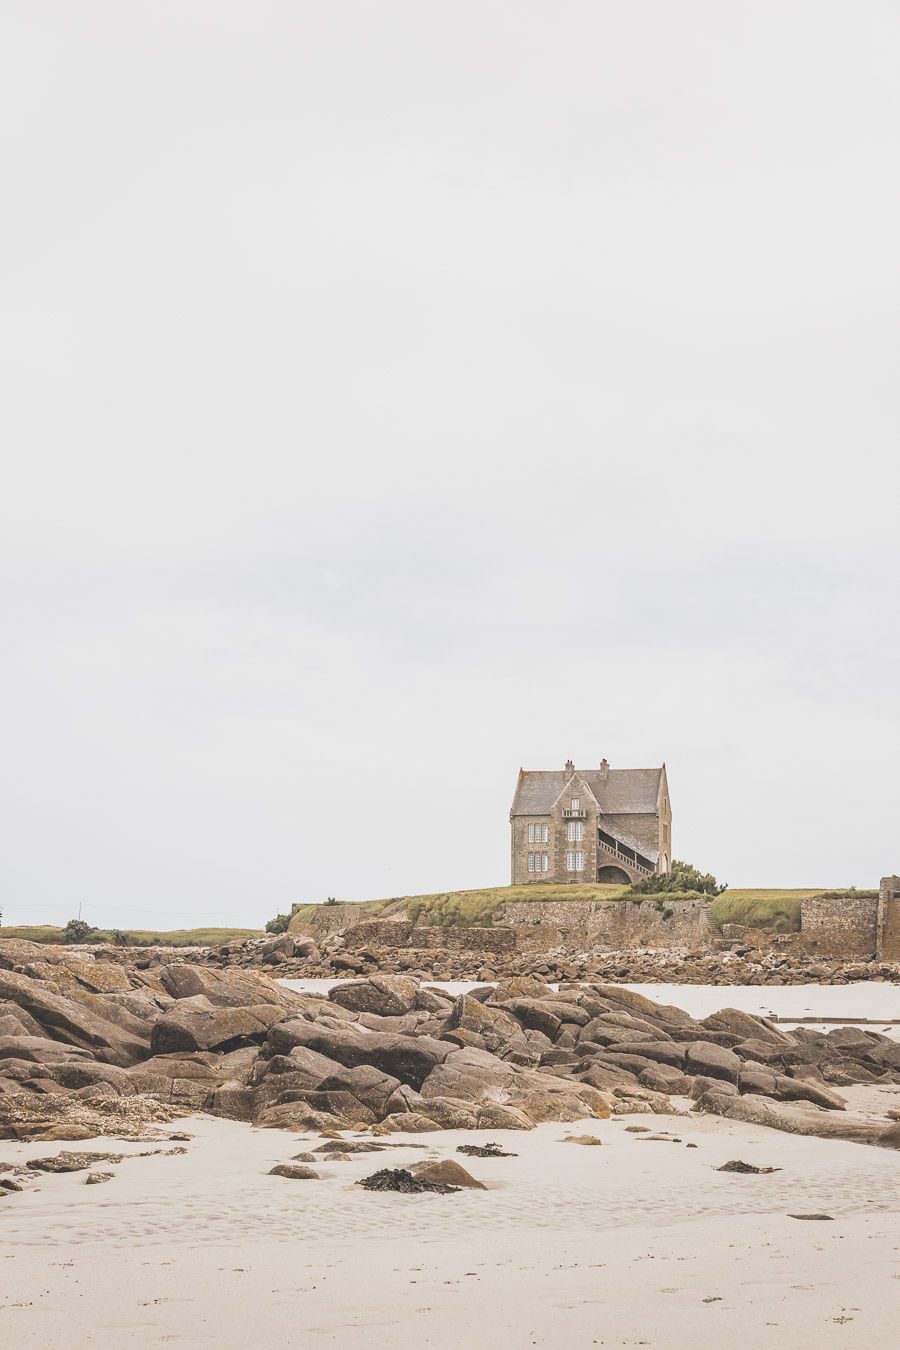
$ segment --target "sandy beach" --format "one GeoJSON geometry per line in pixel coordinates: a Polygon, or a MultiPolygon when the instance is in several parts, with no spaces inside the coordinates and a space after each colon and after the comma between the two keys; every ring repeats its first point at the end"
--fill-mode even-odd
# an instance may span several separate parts
{"type": "MultiPolygon", "coordinates": [[[[457,1144],[476,1141],[471,1131],[397,1137],[395,1150],[316,1164],[318,1182],[268,1176],[270,1166],[319,1147],[321,1139],[200,1116],[180,1123],[193,1135],[183,1156],[125,1157],[106,1184],[86,1187],[83,1172],[49,1176],[3,1202],[0,1336],[4,1344],[60,1350],[178,1345],[200,1347],[336,1345],[343,1348],[567,1345],[679,1347],[886,1346],[900,1337],[900,1155],[852,1143],[794,1136],[710,1116],[634,1116],[490,1134],[517,1157],[470,1160],[456,1153],[457,1144]],[[431,1156],[461,1160],[488,1190],[411,1196],[365,1192],[352,1183],[386,1165],[403,1166],[431,1156]],[[782,1170],[766,1175],[736,1175],[715,1170],[731,1158],[782,1170]],[[562,1142],[582,1133],[602,1139],[600,1148],[562,1142]],[[822,1212],[832,1221],[801,1221],[788,1216],[822,1212]]],[[[897,1087],[849,1089],[850,1107],[880,1115],[900,1101],[897,1087]]],[[[57,1145],[4,1143],[1,1160],[16,1163],[57,1151],[57,1145]]],[[[76,1145],[133,1154],[149,1146],[106,1139],[76,1145]]]]}

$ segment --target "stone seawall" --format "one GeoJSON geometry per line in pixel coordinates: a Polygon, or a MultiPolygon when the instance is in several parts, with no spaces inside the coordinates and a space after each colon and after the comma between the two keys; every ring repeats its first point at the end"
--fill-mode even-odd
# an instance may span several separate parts
{"type": "Polygon", "coordinates": [[[663,896],[635,901],[585,901],[515,902],[504,905],[495,915],[495,924],[508,925],[515,933],[520,950],[543,950],[566,945],[585,945],[593,949],[695,947],[706,946],[712,935],[709,919],[709,902],[702,900],[667,900],[663,896]]]}
{"type": "Polygon", "coordinates": [[[344,932],[345,943],[347,951],[358,951],[368,948],[406,949],[410,948],[479,953],[508,953],[517,950],[516,933],[508,928],[464,927],[447,927],[420,925],[408,921],[386,920],[375,920],[358,924],[344,932]]]}
{"type": "Polygon", "coordinates": [[[859,960],[872,960],[876,957],[877,933],[878,899],[873,897],[844,895],[839,897],[814,897],[801,900],[801,947],[808,954],[859,960]]]}

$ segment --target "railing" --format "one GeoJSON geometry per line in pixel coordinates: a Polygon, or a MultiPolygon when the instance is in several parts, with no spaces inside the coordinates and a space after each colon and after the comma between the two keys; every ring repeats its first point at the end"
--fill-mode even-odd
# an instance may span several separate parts
{"type": "Polygon", "coordinates": [[[617,844],[611,845],[607,843],[602,839],[598,838],[598,850],[610,855],[618,861],[645,875],[653,875],[654,868],[638,860],[637,855],[630,850],[626,850],[617,844]]]}
{"type": "Polygon", "coordinates": [[[586,819],[586,810],[579,808],[574,809],[563,809],[562,815],[564,819],[586,819]]]}

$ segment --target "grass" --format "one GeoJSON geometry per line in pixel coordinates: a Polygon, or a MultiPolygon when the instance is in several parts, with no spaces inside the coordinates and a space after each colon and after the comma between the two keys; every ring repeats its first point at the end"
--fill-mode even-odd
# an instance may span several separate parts
{"type": "MultiPolygon", "coordinates": [[[[372,918],[405,916],[414,921],[420,919],[426,926],[479,926],[491,923],[494,912],[503,904],[513,902],[538,903],[548,901],[610,901],[622,898],[629,891],[626,886],[604,885],[546,884],[534,883],[526,885],[444,892],[371,901],[338,903],[357,904],[372,918]]],[[[321,905],[309,904],[297,907],[293,917],[300,922],[311,922],[321,905]]]]}
{"type": "MultiPolygon", "coordinates": [[[[357,904],[371,917],[396,917],[401,915],[431,926],[458,926],[489,925],[496,910],[504,903],[536,903],[550,901],[616,901],[630,898],[630,888],[623,886],[531,883],[527,885],[447,892],[350,903],[357,904]]],[[[713,927],[720,930],[724,923],[735,923],[776,933],[800,931],[800,900],[825,894],[845,895],[846,891],[826,892],[825,888],[769,889],[763,888],[747,889],[727,890],[712,900],[710,916],[713,927]]],[[[635,900],[656,902],[671,917],[673,904],[698,897],[695,893],[661,893],[635,896],[635,900]]],[[[295,911],[301,922],[311,922],[320,906],[310,903],[295,911]]]]}
{"type": "MultiPolygon", "coordinates": [[[[124,930],[128,939],[128,945],[139,947],[160,946],[182,947],[201,946],[217,946],[234,941],[265,936],[264,931],[259,929],[229,928],[200,928],[192,929],[163,931],[145,930],[124,930]]],[[[0,928],[0,939],[19,938],[38,943],[62,943],[62,928],[47,925],[6,927],[0,928]]],[[[101,942],[112,942],[112,933],[107,930],[98,930],[92,941],[101,942]]]]}
{"type": "MultiPolygon", "coordinates": [[[[358,904],[368,918],[404,916],[431,926],[489,926],[496,910],[505,903],[537,903],[551,901],[617,901],[630,898],[629,887],[597,884],[533,884],[448,892],[338,904],[358,904]]],[[[814,889],[731,889],[712,900],[710,916],[713,927],[721,931],[722,924],[733,923],[779,933],[800,931],[800,900],[825,894],[838,897],[853,894],[861,898],[878,892],[814,889]]],[[[237,928],[202,928],[168,931],[126,930],[130,946],[215,946],[265,935],[262,930],[237,928]]],[[[22,938],[35,942],[60,943],[62,929],[44,925],[0,928],[0,938],[22,938]]],[[[668,909],[679,901],[698,898],[692,893],[659,893],[655,895],[635,896],[635,900],[652,901],[668,909]]],[[[298,906],[293,917],[300,922],[310,923],[322,907],[319,903],[298,906]]],[[[96,941],[111,941],[111,932],[99,930],[96,941]]]]}
{"type": "Polygon", "coordinates": [[[721,931],[723,924],[732,923],[778,933],[796,932],[800,930],[801,900],[822,894],[822,890],[735,889],[727,891],[713,900],[710,912],[710,921],[715,928],[721,931]]]}

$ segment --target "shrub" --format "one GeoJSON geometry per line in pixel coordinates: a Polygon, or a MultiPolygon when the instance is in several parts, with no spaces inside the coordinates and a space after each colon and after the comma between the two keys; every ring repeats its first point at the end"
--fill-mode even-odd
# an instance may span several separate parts
{"type": "Polygon", "coordinates": [[[273,934],[281,934],[287,931],[290,920],[290,915],[286,914],[277,914],[274,918],[270,919],[265,925],[266,932],[273,934]]]}
{"type": "Polygon", "coordinates": [[[62,932],[63,942],[69,944],[85,943],[93,941],[97,936],[97,930],[86,922],[80,919],[76,918],[69,920],[62,932]]]}
{"type": "Polygon", "coordinates": [[[109,938],[113,945],[118,946],[129,946],[129,938],[127,933],[121,930],[114,929],[110,931],[109,938]]]}
{"type": "Polygon", "coordinates": [[[652,874],[632,887],[632,893],[637,895],[676,892],[693,891],[714,896],[722,894],[727,888],[727,884],[720,884],[712,874],[701,874],[699,870],[686,862],[674,860],[670,872],[663,874],[652,874]]]}
{"type": "Polygon", "coordinates": [[[336,898],[330,895],[324,902],[325,905],[328,906],[336,905],[338,902],[336,898]]]}

